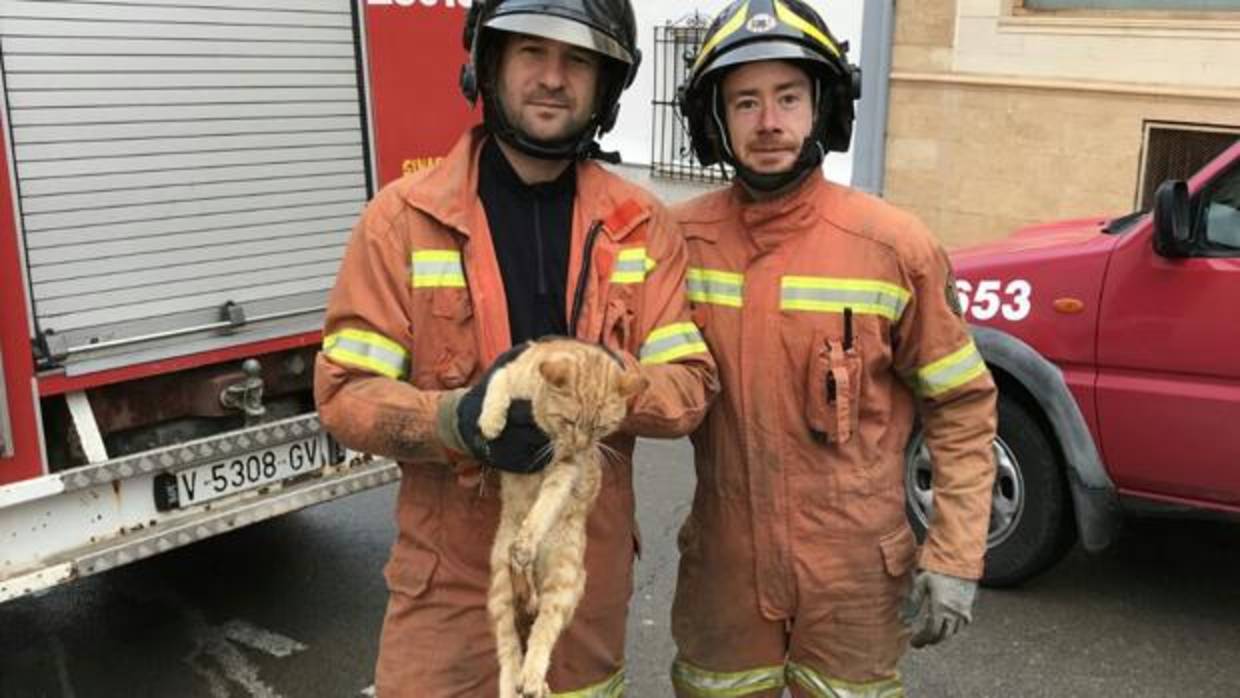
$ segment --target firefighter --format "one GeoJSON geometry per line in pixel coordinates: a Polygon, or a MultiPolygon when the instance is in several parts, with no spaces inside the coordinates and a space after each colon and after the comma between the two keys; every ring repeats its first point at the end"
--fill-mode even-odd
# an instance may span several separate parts
{"type": "Polygon", "coordinates": [[[600,496],[588,523],[585,596],[554,652],[548,683],[553,693],[585,697],[622,696],[624,637],[637,539],[631,471],[634,436],[684,436],[698,424],[717,389],[714,364],[688,312],[685,294],[686,247],[665,209],[644,191],[607,172],[591,159],[599,153],[595,139],[614,125],[620,93],[631,83],[639,62],[630,0],[490,0],[473,4],[466,19],[465,42],[471,56],[460,77],[466,98],[483,100],[483,124],[466,132],[440,164],[390,183],[370,202],[353,231],[327,310],[323,348],[316,361],[315,394],[323,423],[343,444],[399,461],[401,472],[396,511],[398,534],[384,573],[390,591],[376,669],[376,690],[380,698],[468,698],[497,695],[498,664],[486,609],[490,548],[498,522],[497,469],[529,473],[545,465],[546,437],[533,422],[528,402],[514,404],[504,434],[489,443],[479,437],[476,422],[490,367],[514,357],[525,340],[555,333],[602,343],[649,379],[649,388],[632,402],[621,434],[609,442],[623,457],[606,461],[600,496]]]}
{"type": "Polygon", "coordinates": [[[897,665],[911,638],[914,647],[942,641],[968,623],[985,550],[994,467],[991,447],[996,427],[996,388],[958,310],[949,259],[930,233],[913,217],[870,196],[824,180],[820,165],[826,151],[847,149],[861,77],[821,18],[801,0],[736,0],[711,23],[679,96],[695,153],[704,166],[724,162],[736,171],[733,184],[674,208],[690,249],[689,294],[693,314],[718,364],[722,395],[693,437],[698,480],[693,505],[679,536],[681,559],[672,615],[678,653],[671,675],[678,696],[777,696],[847,697],[903,695],[897,665]],[[935,514],[921,553],[905,516],[904,453],[917,414],[934,458],[935,514]]]}

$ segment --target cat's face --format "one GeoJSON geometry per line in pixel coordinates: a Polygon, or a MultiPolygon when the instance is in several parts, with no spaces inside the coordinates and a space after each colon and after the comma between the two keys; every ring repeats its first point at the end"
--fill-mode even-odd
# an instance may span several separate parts
{"type": "Polygon", "coordinates": [[[635,371],[628,373],[616,359],[596,347],[584,347],[579,351],[559,353],[544,360],[538,367],[548,386],[535,400],[534,408],[540,423],[558,447],[585,449],[618,429],[627,412],[627,401],[646,387],[647,380],[635,371]]]}

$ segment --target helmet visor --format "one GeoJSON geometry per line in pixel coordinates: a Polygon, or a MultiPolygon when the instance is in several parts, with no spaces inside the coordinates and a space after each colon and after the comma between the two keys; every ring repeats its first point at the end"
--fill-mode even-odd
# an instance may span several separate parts
{"type": "Polygon", "coordinates": [[[548,14],[521,13],[519,14],[508,14],[492,18],[485,23],[486,27],[509,32],[525,34],[559,41],[596,52],[629,65],[633,63],[633,55],[612,38],[578,21],[548,14]]]}
{"type": "Polygon", "coordinates": [[[730,50],[714,59],[706,69],[701,72],[697,78],[698,83],[708,75],[724,69],[748,63],[770,60],[810,61],[826,67],[833,76],[839,74],[838,68],[819,52],[792,41],[756,41],[730,50]]]}

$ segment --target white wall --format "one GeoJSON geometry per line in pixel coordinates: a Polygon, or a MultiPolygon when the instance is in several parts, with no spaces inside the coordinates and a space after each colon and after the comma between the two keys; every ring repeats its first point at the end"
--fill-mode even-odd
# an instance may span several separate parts
{"type": "MultiPolygon", "coordinates": [[[[616,128],[603,139],[604,148],[620,151],[627,164],[649,164],[652,150],[653,87],[654,79],[654,27],[690,15],[696,10],[711,17],[727,4],[727,0],[691,0],[685,3],[662,0],[632,0],[637,18],[639,43],[644,58],[638,76],[622,98],[620,114],[616,128]]],[[[859,64],[861,52],[861,28],[864,0],[807,0],[822,16],[837,39],[850,42],[849,61],[859,64]]],[[[832,153],[827,158],[825,171],[832,180],[847,183],[851,180],[852,161],[851,154],[832,153]]]]}

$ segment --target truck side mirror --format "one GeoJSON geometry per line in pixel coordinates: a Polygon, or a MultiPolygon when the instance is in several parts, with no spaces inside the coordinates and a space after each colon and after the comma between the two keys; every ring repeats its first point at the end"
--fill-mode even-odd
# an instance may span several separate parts
{"type": "Polygon", "coordinates": [[[1154,236],[1155,250],[1161,255],[1169,257],[1181,257],[1188,256],[1194,243],[1187,183],[1183,180],[1168,180],[1161,183],[1155,193],[1154,214],[1154,236]]]}

